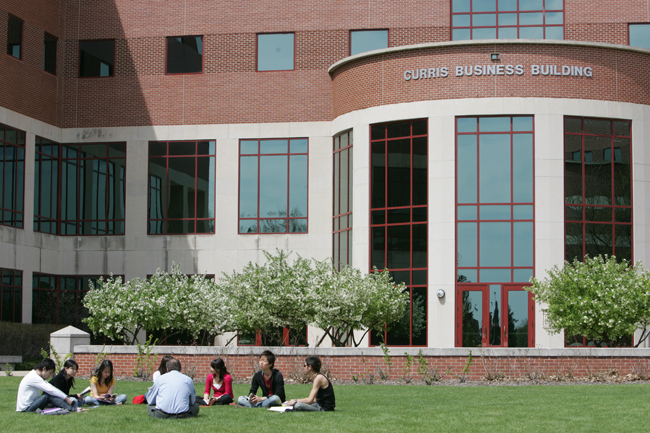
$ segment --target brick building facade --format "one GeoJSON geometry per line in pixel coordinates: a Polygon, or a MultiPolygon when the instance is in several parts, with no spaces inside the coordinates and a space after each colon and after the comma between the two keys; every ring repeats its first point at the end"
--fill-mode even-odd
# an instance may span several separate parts
{"type": "MultiPolygon", "coordinates": [[[[330,257],[368,272],[374,266],[388,268],[408,286],[412,304],[401,325],[384,336],[389,345],[437,348],[471,347],[560,347],[590,344],[580,337],[549,334],[540,309],[524,289],[530,279],[566,259],[599,253],[646,261],[650,255],[646,200],[650,109],[650,7],[646,1],[524,0],[288,1],[201,1],[0,0],[0,73],[0,145],[3,149],[0,207],[1,320],[79,325],[79,305],[89,278],[111,274],[143,278],[178,262],[186,273],[221,274],[264,259],[263,251],[279,248],[319,259],[330,257]]],[[[321,330],[308,328],[307,342],[318,341],[321,330]]],[[[371,335],[363,345],[375,345],[381,336],[371,335]]]]}

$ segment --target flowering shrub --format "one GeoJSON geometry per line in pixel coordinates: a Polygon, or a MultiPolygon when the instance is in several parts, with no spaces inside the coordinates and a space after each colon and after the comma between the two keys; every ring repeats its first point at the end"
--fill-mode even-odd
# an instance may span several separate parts
{"type": "Polygon", "coordinates": [[[563,329],[567,335],[582,335],[595,341],[598,346],[602,343],[610,343],[633,334],[636,329],[642,329],[643,333],[637,346],[647,338],[646,328],[650,325],[650,276],[639,261],[633,268],[625,259],[619,263],[614,256],[608,257],[597,256],[592,258],[586,256],[584,261],[565,262],[562,270],[556,266],[547,271],[548,277],[543,280],[531,279],[532,286],[526,289],[535,294],[535,301],[546,304],[544,310],[553,333],[558,333],[563,329]]]}

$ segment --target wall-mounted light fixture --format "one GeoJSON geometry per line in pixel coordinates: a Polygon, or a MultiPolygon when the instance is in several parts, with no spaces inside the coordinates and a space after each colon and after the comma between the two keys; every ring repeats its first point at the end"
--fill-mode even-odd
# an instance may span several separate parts
{"type": "Polygon", "coordinates": [[[441,289],[437,291],[437,297],[442,299],[443,298],[445,297],[445,291],[441,289]]]}
{"type": "Polygon", "coordinates": [[[492,61],[499,61],[500,59],[500,53],[491,53],[490,57],[492,61]]]}

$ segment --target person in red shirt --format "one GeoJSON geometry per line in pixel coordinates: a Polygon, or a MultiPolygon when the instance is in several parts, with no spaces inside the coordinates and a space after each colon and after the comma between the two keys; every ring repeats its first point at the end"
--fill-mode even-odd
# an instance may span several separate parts
{"type": "Polygon", "coordinates": [[[275,357],[269,350],[262,352],[259,361],[260,370],[253,375],[249,397],[241,396],[238,399],[238,404],[247,407],[259,407],[280,406],[286,400],[283,377],[280,371],[274,368],[275,357]],[[256,395],[258,388],[262,388],[262,398],[256,395]]]}
{"type": "Polygon", "coordinates": [[[208,375],[206,381],[206,385],[204,395],[204,405],[226,405],[232,403],[234,400],[234,396],[232,388],[232,377],[228,372],[224,362],[220,357],[211,362],[211,368],[212,374],[208,375]],[[210,393],[213,392],[213,397],[210,399],[210,393]]]}

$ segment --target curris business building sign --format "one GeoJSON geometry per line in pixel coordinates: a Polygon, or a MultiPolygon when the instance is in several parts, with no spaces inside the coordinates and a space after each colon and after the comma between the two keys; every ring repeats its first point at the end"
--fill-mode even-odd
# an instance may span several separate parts
{"type": "Polygon", "coordinates": [[[452,67],[445,66],[425,68],[411,69],[403,71],[403,76],[405,81],[412,81],[445,78],[452,76],[459,77],[500,76],[522,76],[528,74],[535,76],[581,77],[588,78],[593,78],[593,70],[591,67],[560,65],[531,65],[527,68],[523,65],[501,64],[491,64],[489,65],[464,65],[452,67]]]}

